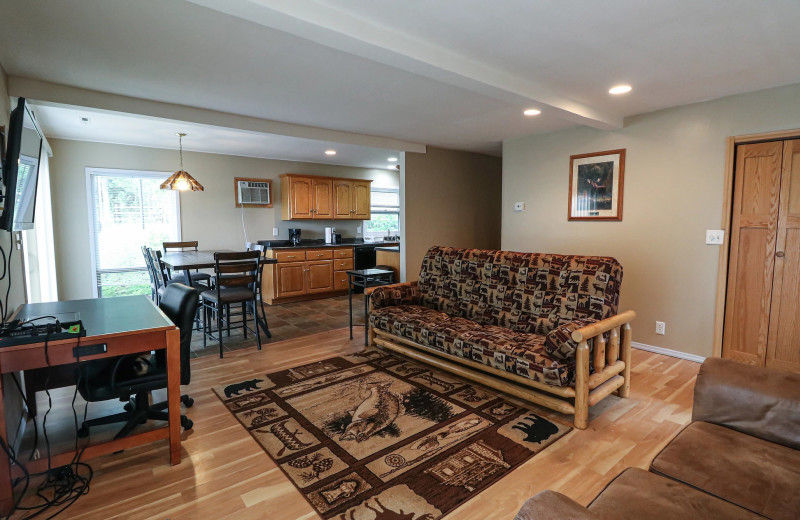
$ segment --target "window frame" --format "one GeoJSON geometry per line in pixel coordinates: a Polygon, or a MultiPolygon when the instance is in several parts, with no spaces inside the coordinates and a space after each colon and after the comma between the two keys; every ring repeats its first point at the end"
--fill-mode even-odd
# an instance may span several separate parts
{"type": "Polygon", "coordinates": [[[377,215],[397,215],[398,227],[398,235],[400,231],[399,227],[400,223],[400,211],[401,207],[400,202],[400,188],[399,187],[371,187],[371,193],[377,192],[386,193],[396,193],[398,197],[398,204],[395,210],[393,205],[390,210],[383,209],[385,210],[378,209],[376,212],[375,208],[390,208],[386,206],[373,206],[372,203],[373,197],[371,197],[371,203],[370,212],[371,218],[362,224],[363,228],[362,237],[367,237],[366,224],[372,220],[372,216],[377,215]]]}
{"type": "MultiPolygon", "coordinates": [[[[95,219],[93,189],[93,176],[109,176],[146,178],[164,180],[170,176],[172,172],[107,168],[85,167],[85,173],[88,215],[90,254],[90,263],[93,298],[99,298],[98,283],[97,256],[95,236],[95,219]]],[[[177,241],[182,241],[182,231],[181,212],[179,191],[174,191],[177,233],[177,241]]],[[[140,268],[124,268],[110,272],[125,272],[146,271],[146,267],[140,268]]]]}

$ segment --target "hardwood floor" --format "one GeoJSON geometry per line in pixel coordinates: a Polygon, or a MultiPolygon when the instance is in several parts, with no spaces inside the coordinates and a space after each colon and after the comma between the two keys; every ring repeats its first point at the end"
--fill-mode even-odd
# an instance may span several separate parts
{"type": "MultiPolygon", "coordinates": [[[[346,328],[266,345],[261,353],[253,349],[232,351],[223,359],[208,357],[192,360],[192,382],[187,392],[195,398],[195,406],[187,411],[194,424],[194,431],[184,433],[182,464],[169,467],[166,441],[89,461],[95,472],[88,495],[82,497],[59,518],[88,519],[254,519],[287,520],[319,518],[303,497],[211,391],[210,387],[363,349],[363,339],[359,333],[351,342],[346,328]]],[[[526,498],[544,489],[555,489],[586,505],[618,473],[628,466],[646,467],[658,451],[690,420],[692,393],[699,364],[633,349],[632,397],[623,400],[612,395],[591,409],[588,430],[574,430],[485,491],[446,517],[460,520],[511,519],[526,498]]],[[[537,407],[541,414],[570,424],[568,417],[537,407]]]]}

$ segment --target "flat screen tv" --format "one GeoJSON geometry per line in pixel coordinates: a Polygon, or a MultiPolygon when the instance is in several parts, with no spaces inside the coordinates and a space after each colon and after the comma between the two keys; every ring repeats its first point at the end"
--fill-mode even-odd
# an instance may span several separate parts
{"type": "Polygon", "coordinates": [[[3,199],[3,211],[0,217],[0,229],[11,231],[19,231],[33,228],[36,193],[38,184],[39,162],[43,140],[42,134],[24,99],[20,97],[15,108],[10,115],[6,152],[2,169],[3,199]]]}

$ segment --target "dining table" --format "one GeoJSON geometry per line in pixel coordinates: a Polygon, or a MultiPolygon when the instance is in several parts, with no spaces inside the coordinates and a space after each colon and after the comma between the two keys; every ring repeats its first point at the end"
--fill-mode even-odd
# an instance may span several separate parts
{"type": "MultiPolygon", "coordinates": [[[[218,250],[214,251],[171,251],[163,254],[161,260],[166,267],[173,271],[183,271],[186,280],[191,280],[190,274],[192,270],[205,269],[214,269],[216,265],[214,257],[214,252],[233,252],[230,250],[218,250]]],[[[272,338],[268,328],[260,285],[257,289],[259,294],[259,300],[261,308],[261,316],[258,315],[255,308],[251,309],[259,328],[263,331],[268,338],[272,338]]],[[[278,263],[275,258],[267,258],[262,255],[260,262],[261,266],[278,263]]],[[[261,275],[257,278],[261,281],[261,275]]]]}

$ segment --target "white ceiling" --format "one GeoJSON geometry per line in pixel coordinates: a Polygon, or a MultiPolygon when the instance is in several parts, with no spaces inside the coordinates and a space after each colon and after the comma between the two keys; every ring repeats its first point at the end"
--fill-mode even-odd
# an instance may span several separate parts
{"type": "Polygon", "coordinates": [[[184,150],[251,157],[268,158],[292,161],[333,164],[371,168],[394,169],[394,165],[388,162],[389,157],[399,157],[399,151],[285,136],[141,116],[77,108],[46,105],[33,105],[35,115],[46,137],[121,144],[157,148],[178,149],[178,133],[186,133],[183,143],[184,150]],[[338,152],[332,157],[324,154],[329,148],[338,152]],[[87,125],[81,120],[84,116],[90,120],[87,125]]]}
{"type": "Polygon", "coordinates": [[[69,2],[0,0],[0,62],[11,77],[24,77],[115,94],[309,126],[394,138],[418,143],[498,154],[503,140],[522,135],[556,130],[580,123],[604,129],[619,127],[624,116],[800,81],[800,0],[661,0],[647,3],[640,0],[536,0],[479,1],[475,0],[194,0],[73,0],[69,2]],[[631,83],[635,89],[628,96],[612,97],[606,91],[616,83],[631,83]],[[531,105],[543,109],[540,117],[524,118],[520,112],[531,105]]]}

